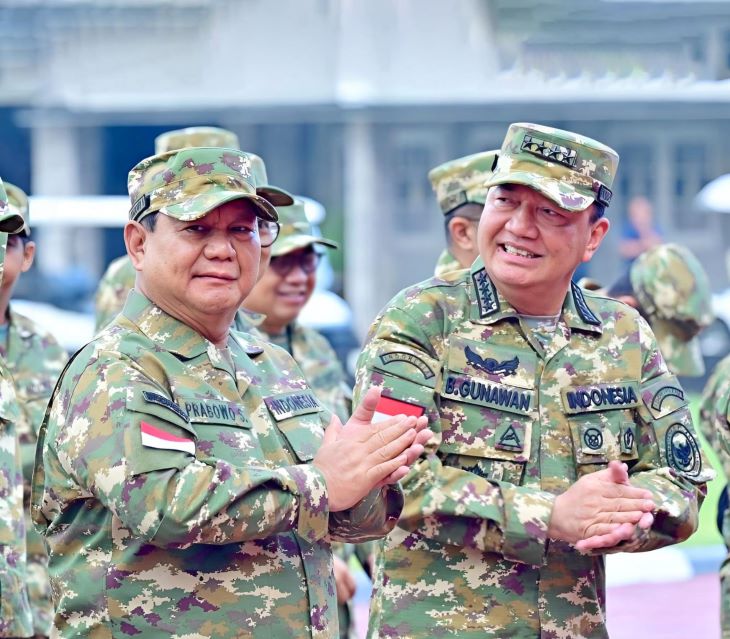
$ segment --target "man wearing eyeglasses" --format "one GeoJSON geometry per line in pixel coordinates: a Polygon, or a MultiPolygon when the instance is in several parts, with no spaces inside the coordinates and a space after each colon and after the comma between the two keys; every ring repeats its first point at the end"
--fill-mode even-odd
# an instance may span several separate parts
{"type": "Polygon", "coordinates": [[[247,154],[227,148],[192,148],[148,157],[130,171],[128,184],[132,206],[124,240],[138,277],[122,311],[109,326],[75,356],[59,382],[39,434],[32,498],[33,522],[47,538],[55,610],[54,637],[189,637],[217,639],[289,637],[336,638],[335,585],[331,575],[330,541],[361,541],[381,536],[392,528],[403,504],[398,484],[431,435],[422,419],[401,416],[375,424],[371,422],[380,393],[373,389],[344,426],[322,406],[289,354],[264,342],[231,330],[235,314],[256,281],[261,258],[257,219],[276,223],[276,209],[257,192],[247,154]]]}
{"type": "MultiPolygon", "coordinates": [[[[95,331],[99,331],[109,324],[122,309],[128,294],[134,285],[136,273],[127,254],[112,261],[100,280],[95,298],[95,331]]],[[[185,148],[202,147],[240,148],[238,136],[230,130],[209,126],[198,126],[168,131],[155,138],[155,153],[158,154],[185,148]]],[[[276,206],[285,206],[293,203],[293,198],[285,191],[269,184],[265,164],[258,155],[247,153],[251,163],[251,169],[257,188],[257,193],[276,206]]],[[[258,219],[261,244],[261,260],[259,272],[263,272],[268,264],[270,256],[269,248],[275,239],[279,228],[276,223],[258,219]]]]}

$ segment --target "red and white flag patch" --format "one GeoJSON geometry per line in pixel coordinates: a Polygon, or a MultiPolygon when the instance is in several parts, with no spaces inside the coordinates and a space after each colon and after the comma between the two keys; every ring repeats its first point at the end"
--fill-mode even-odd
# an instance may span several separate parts
{"type": "Polygon", "coordinates": [[[143,446],[166,450],[176,450],[195,455],[195,443],[193,439],[176,436],[169,433],[146,422],[142,421],[140,426],[141,436],[143,446]]]}
{"type": "Polygon", "coordinates": [[[393,416],[402,414],[402,415],[419,417],[424,414],[425,410],[423,406],[381,395],[375,410],[372,423],[376,423],[381,422],[393,416]]]}

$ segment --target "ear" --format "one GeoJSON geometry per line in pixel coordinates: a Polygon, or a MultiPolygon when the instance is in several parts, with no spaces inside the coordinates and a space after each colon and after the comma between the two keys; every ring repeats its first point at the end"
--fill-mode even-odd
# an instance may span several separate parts
{"type": "Polygon", "coordinates": [[[35,252],[36,245],[34,241],[30,241],[24,244],[23,259],[21,266],[21,272],[23,273],[29,270],[33,263],[35,252]]]}
{"type": "Polygon", "coordinates": [[[604,217],[603,217],[593,223],[590,229],[590,235],[588,239],[582,261],[587,262],[590,260],[599,247],[610,227],[610,221],[604,217]]]}
{"type": "Polygon", "coordinates": [[[476,225],[466,218],[455,216],[448,222],[448,227],[452,243],[456,246],[465,251],[472,251],[476,250],[476,225]]]}
{"type": "Polygon", "coordinates": [[[147,229],[138,222],[134,221],[128,221],[124,228],[124,239],[127,251],[133,266],[138,271],[142,270],[144,259],[148,233],[147,229]]]}

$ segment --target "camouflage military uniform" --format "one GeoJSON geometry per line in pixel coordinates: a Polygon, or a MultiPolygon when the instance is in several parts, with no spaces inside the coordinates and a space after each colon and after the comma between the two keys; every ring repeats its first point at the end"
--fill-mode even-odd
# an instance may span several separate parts
{"type": "Polygon", "coordinates": [[[33,616],[35,634],[49,635],[53,617],[53,610],[47,572],[47,556],[42,539],[34,530],[29,519],[30,485],[36,446],[37,432],[43,419],[53,388],[66,360],[66,353],[52,336],[28,318],[13,311],[11,306],[9,310],[9,327],[7,344],[0,345],[0,354],[5,361],[12,377],[20,411],[17,432],[19,439],[25,485],[24,498],[26,513],[28,587],[33,616]]]}
{"type": "MultiPolygon", "coordinates": [[[[21,417],[11,377],[4,360],[0,357],[0,637],[29,637],[33,635],[33,621],[27,592],[26,547],[25,521],[23,511],[23,481],[20,449],[16,429],[21,417]]],[[[0,180],[0,282],[3,274],[8,232],[16,233],[22,230],[24,222],[21,216],[9,209],[7,195],[0,180]]]]}
{"type": "MultiPolygon", "coordinates": [[[[700,428],[709,445],[717,454],[722,464],[726,482],[730,480],[730,355],[717,365],[703,391],[700,409],[700,428]]],[[[721,623],[723,639],[730,639],[730,553],[725,559],[720,569],[721,597],[721,623]]],[[[722,532],[726,547],[730,548],[730,509],[725,509],[722,521],[722,532]]]]}
{"type": "Polygon", "coordinates": [[[137,292],[131,293],[122,315],[78,355],[61,380],[51,412],[41,430],[33,500],[33,516],[50,543],[50,574],[57,595],[55,624],[61,637],[128,635],[218,637],[336,637],[335,605],[328,538],[357,541],[388,531],[400,508],[397,488],[383,491],[385,499],[370,498],[351,511],[328,514],[323,477],[310,463],[328,419],[287,354],[254,338],[230,337],[227,351],[220,351],[187,326],[167,315],[137,292]]]}
{"type": "Polygon", "coordinates": [[[451,271],[458,270],[463,268],[450,252],[448,249],[444,249],[441,253],[437,261],[436,266],[433,274],[438,277],[451,271]]]}
{"type": "Polygon", "coordinates": [[[108,325],[121,310],[129,292],[134,287],[136,272],[128,256],[124,255],[112,261],[100,280],[95,297],[95,332],[98,332],[108,325]]]}
{"type": "Polygon", "coordinates": [[[518,314],[495,289],[479,260],[470,271],[461,271],[417,285],[396,297],[376,320],[358,366],[357,390],[378,383],[403,412],[425,412],[438,439],[403,483],[407,502],[397,529],[380,545],[369,637],[484,636],[487,630],[499,637],[606,637],[603,557],[582,555],[563,542],[546,540],[553,500],[581,475],[601,468],[610,458],[628,462],[633,483],[660,495],[655,525],[650,532],[620,550],[649,550],[684,539],[694,531],[707,468],[695,438],[686,400],[675,378],[667,371],[648,326],[631,308],[611,300],[583,296],[576,286],[566,297],[556,334],[546,349],[518,319],[518,314]]]}

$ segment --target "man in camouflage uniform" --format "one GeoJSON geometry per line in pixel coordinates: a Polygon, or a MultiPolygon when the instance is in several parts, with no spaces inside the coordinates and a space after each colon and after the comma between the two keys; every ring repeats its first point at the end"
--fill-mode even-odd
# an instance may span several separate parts
{"type": "MultiPolygon", "coordinates": [[[[271,250],[271,262],[245,301],[243,308],[236,318],[236,329],[253,334],[288,351],[300,367],[308,384],[325,407],[345,422],[350,416],[350,393],[344,372],[334,351],[326,339],[313,328],[301,325],[297,320],[299,313],[310,298],[316,284],[316,269],[319,259],[316,246],[338,248],[335,242],[315,235],[305,213],[304,201],[296,199],[292,206],[277,207],[280,226],[279,236],[271,250]]],[[[335,573],[338,590],[339,613],[341,636],[345,638],[351,635],[352,615],[349,604],[354,592],[354,580],[346,563],[355,551],[352,547],[338,544],[333,548],[335,573]]]]}
{"type": "Polygon", "coordinates": [[[705,367],[697,335],[714,321],[711,290],[707,275],[699,261],[688,248],[675,244],[662,244],[641,254],[632,264],[627,274],[614,284],[608,291],[608,295],[626,303],[637,309],[650,325],[669,370],[675,375],[696,377],[704,375],[705,367]]]}
{"type": "MultiPolygon", "coordinates": [[[[112,261],[100,280],[95,299],[96,320],[94,328],[97,332],[104,328],[122,309],[128,294],[134,285],[136,273],[127,254],[112,261]]],[[[155,153],[158,154],[178,149],[196,147],[218,147],[240,149],[238,138],[235,133],[222,128],[201,126],[169,131],[155,137],[155,153]]],[[[285,206],[293,203],[293,198],[285,190],[269,185],[263,160],[254,154],[248,154],[251,160],[251,169],[257,185],[257,193],[265,197],[277,206],[285,206]]],[[[268,246],[262,244],[262,258],[261,271],[268,263],[269,255],[268,246]]],[[[263,240],[267,232],[268,223],[262,220],[260,231],[263,240]]]]}
{"type": "Polygon", "coordinates": [[[480,257],[468,271],[456,271],[405,290],[390,302],[374,323],[358,365],[356,397],[373,383],[383,387],[379,413],[426,415],[436,435],[402,485],[407,498],[400,521],[378,551],[369,637],[589,637],[606,637],[604,552],[648,550],[683,540],[695,530],[706,481],[712,474],[698,446],[685,397],[675,377],[669,373],[648,325],[635,310],[619,302],[587,295],[570,282],[576,267],[593,256],[610,225],[603,216],[619,158],[612,149],[581,135],[532,124],[512,124],[501,149],[478,230],[480,257]]]}
{"type": "MultiPolygon", "coordinates": [[[[22,420],[11,377],[4,360],[0,357],[0,637],[33,637],[33,619],[27,593],[26,546],[25,522],[23,504],[23,482],[21,454],[16,426],[22,420]]],[[[24,222],[16,210],[10,208],[4,185],[0,180],[0,284],[4,276],[4,266],[8,235],[20,232],[24,222]]]]}
{"type": "Polygon", "coordinates": [[[476,231],[485,202],[487,190],[484,186],[496,162],[498,151],[494,150],[465,156],[442,164],[429,171],[428,176],[444,217],[445,231],[447,246],[442,252],[437,262],[434,275],[439,276],[451,271],[469,267],[479,254],[477,244],[476,231]]]}
{"type": "Polygon", "coordinates": [[[60,381],[40,431],[32,498],[33,521],[47,538],[55,607],[54,632],[60,636],[229,637],[336,637],[337,627],[329,539],[352,541],[377,537],[391,529],[403,503],[396,481],[404,475],[431,433],[423,429],[426,420],[402,417],[376,424],[370,422],[378,394],[372,390],[346,426],[328,417],[289,355],[274,346],[230,331],[235,313],[256,280],[260,254],[256,216],[276,222],[276,209],[256,192],[247,155],[231,149],[194,148],[148,157],[130,171],[131,220],[125,227],[125,244],[139,275],[121,314],[73,359],[60,381]]]}
{"type": "Polygon", "coordinates": [[[42,539],[33,529],[29,518],[30,486],[37,436],[53,388],[66,360],[66,354],[53,336],[30,319],[14,311],[10,304],[11,295],[20,274],[30,268],[34,258],[35,244],[30,238],[28,198],[22,190],[7,182],[5,186],[11,211],[25,220],[21,231],[8,237],[4,274],[0,291],[0,353],[11,373],[20,411],[20,418],[16,429],[20,443],[23,472],[25,482],[24,499],[26,514],[28,589],[33,615],[34,631],[37,636],[49,636],[52,623],[53,613],[47,570],[47,556],[42,539]]]}

